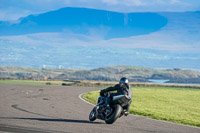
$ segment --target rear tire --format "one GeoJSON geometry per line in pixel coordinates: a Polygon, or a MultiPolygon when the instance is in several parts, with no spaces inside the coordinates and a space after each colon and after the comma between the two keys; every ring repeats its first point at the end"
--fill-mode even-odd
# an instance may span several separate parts
{"type": "Polygon", "coordinates": [[[89,116],[89,120],[92,121],[96,120],[97,117],[96,116],[97,113],[95,108],[90,112],[89,116]]]}
{"type": "Polygon", "coordinates": [[[121,106],[117,104],[117,105],[114,106],[113,113],[107,118],[105,118],[105,122],[108,124],[111,124],[115,122],[120,115],[122,110],[122,107],[121,106]]]}

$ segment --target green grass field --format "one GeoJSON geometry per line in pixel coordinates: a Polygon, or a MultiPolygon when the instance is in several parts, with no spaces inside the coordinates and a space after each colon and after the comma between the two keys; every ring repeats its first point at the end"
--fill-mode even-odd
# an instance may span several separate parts
{"type": "Polygon", "coordinates": [[[0,80],[0,84],[20,84],[35,85],[60,85],[64,82],[60,81],[41,81],[27,80],[0,80]]]}
{"type": "MultiPolygon", "coordinates": [[[[132,114],[144,116],[155,119],[168,121],[193,126],[200,127],[200,89],[183,88],[167,87],[134,87],[133,90],[133,98],[132,96],[133,101],[130,108],[130,113],[132,114]]],[[[99,95],[99,91],[95,91],[84,95],[83,98],[95,104],[98,96],[99,95]]]]}

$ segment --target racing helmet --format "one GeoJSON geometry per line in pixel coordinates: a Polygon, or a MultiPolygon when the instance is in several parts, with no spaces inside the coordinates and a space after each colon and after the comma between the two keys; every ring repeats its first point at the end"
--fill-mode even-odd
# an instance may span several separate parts
{"type": "Polygon", "coordinates": [[[121,84],[124,83],[128,83],[128,79],[125,77],[123,77],[121,78],[119,83],[121,84]]]}

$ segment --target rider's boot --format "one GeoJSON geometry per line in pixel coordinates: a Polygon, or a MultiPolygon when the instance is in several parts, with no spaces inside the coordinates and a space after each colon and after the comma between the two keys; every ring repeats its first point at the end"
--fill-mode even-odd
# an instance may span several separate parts
{"type": "Polygon", "coordinates": [[[129,111],[125,110],[124,111],[124,115],[127,116],[129,115],[129,111]]]}

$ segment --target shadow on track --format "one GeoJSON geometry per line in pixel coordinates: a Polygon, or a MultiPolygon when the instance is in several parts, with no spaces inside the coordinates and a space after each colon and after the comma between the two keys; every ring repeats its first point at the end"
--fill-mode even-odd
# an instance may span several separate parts
{"type": "Polygon", "coordinates": [[[19,107],[16,103],[15,105],[13,105],[10,107],[17,109],[17,110],[33,114],[38,115],[45,117],[52,117],[50,118],[25,118],[9,117],[0,117],[0,119],[16,119],[31,120],[45,121],[54,122],[66,122],[79,123],[83,123],[98,124],[105,124],[101,122],[92,122],[85,120],[80,120],[68,119],[54,118],[56,117],[41,114],[32,112],[19,107]]]}
{"type": "Polygon", "coordinates": [[[0,119],[16,119],[21,120],[19,119],[24,120],[36,120],[41,121],[56,122],[67,122],[78,123],[82,123],[97,124],[105,124],[101,122],[91,122],[86,120],[82,120],[68,119],[59,119],[45,118],[25,118],[11,117],[0,117],[0,119]]]}

